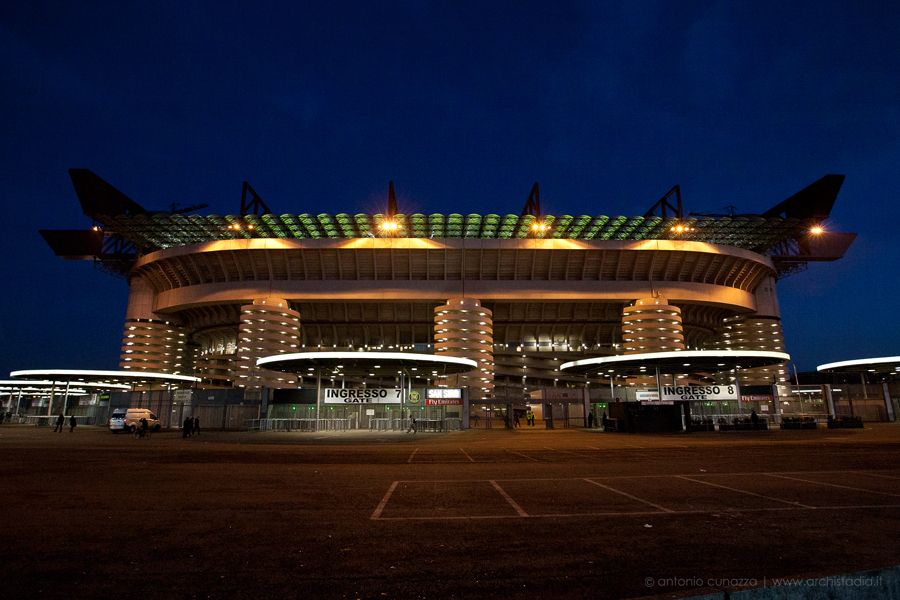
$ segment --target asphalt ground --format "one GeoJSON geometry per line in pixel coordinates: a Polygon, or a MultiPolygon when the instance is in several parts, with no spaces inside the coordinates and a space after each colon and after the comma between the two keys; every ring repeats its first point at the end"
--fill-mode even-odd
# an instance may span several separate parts
{"type": "Polygon", "coordinates": [[[566,430],[471,431],[444,434],[204,432],[186,440],[177,432],[161,432],[146,440],[83,426],[71,433],[30,426],[0,426],[0,497],[4,508],[0,532],[0,598],[152,597],[157,598],[584,598],[673,597],[774,584],[777,578],[823,576],[900,565],[900,424],[874,424],[860,430],[786,431],[635,435],[566,430]]]}

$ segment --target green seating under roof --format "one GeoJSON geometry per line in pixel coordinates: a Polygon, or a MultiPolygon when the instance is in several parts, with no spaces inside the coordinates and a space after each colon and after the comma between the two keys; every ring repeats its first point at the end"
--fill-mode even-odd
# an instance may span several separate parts
{"type": "MultiPolygon", "coordinates": [[[[349,239],[381,236],[381,225],[387,217],[382,214],[267,214],[259,216],[178,215],[160,213],[151,215],[97,217],[98,221],[109,231],[132,242],[142,252],[218,240],[262,238],[295,239],[349,239]]],[[[576,215],[544,215],[541,220],[547,227],[538,237],[549,239],[595,240],[683,240],[722,244],[762,252],[787,240],[801,238],[809,224],[804,219],[766,218],[758,216],[718,217],[691,217],[679,223],[689,228],[680,234],[671,229],[680,222],[674,218],[576,215]]],[[[533,236],[532,225],[536,219],[533,215],[417,214],[394,216],[399,228],[394,237],[433,238],[519,239],[533,236]]]]}

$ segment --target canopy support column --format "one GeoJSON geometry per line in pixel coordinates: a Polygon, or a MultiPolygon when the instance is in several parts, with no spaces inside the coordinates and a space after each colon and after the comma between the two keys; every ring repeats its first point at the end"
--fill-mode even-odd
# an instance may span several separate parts
{"type": "Polygon", "coordinates": [[[321,394],[321,367],[316,367],[316,408],[315,412],[316,418],[316,424],[315,429],[318,433],[319,427],[320,414],[321,394]]]}

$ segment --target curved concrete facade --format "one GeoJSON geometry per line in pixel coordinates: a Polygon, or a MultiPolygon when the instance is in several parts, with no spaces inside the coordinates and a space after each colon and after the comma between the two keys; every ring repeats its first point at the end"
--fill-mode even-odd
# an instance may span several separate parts
{"type": "MultiPolygon", "coordinates": [[[[775,268],[767,257],[743,249],[707,243],[663,240],[619,241],[544,239],[477,239],[363,238],[355,239],[250,239],[218,241],[161,250],[140,257],[132,270],[128,317],[159,320],[186,339],[182,368],[185,373],[212,361],[220,379],[223,361],[233,356],[235,370],[243,355],[239,332],[243,310],[265,298],[280,298],[290,319],[282,332],[277,324],[266,335],[278,337],[294,335],[299,348],[420,349],[482,359],[483,368],[469,384],[471,399],[520,396],[524,388],[586,381],[558,371],[558,362],[590,354],[617,354],[623,351],[622,316],[627,306],[656,292],[681,314],[685,348],[721,347],[727,320],[761,315],[779,318],[774,286],[775,268]],[[466,323],[452,309],[454,302],[473,305],[486,315],[484,332],[461,343],[466,323]]],[[[286,382],[266,382],[274,388],[286,382]]]]}

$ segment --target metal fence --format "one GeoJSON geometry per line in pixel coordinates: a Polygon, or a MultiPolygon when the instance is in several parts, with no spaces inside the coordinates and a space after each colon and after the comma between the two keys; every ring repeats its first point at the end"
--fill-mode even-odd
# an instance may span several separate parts
{"type": "MultiPolygon", "coordinates": [[[[354,415],[347,418],[283,418],[261,419],[246,419],[243,423],[243,429],[251,431],[315,432],[330,431],[349,431],[359,429],[354,415]]],[[[462,420],[458,418],[447,418],[443,419],[417,419],[417,430],[432,432],[457,431],[462,429],[462,420]]],[[[410,426],[410,418],[370,418],[368,431],[407,431],[410,426]]]]}
{"type": "Polygon", "coordinates": [[[289,419],[279,418],[277,419],[248,419],[244,421],[243,429],[253,431],[283,431],[287,432],[346,431],[351,429],[351,418],[328,418],[324,419],[306,418],[289,419]]]}

